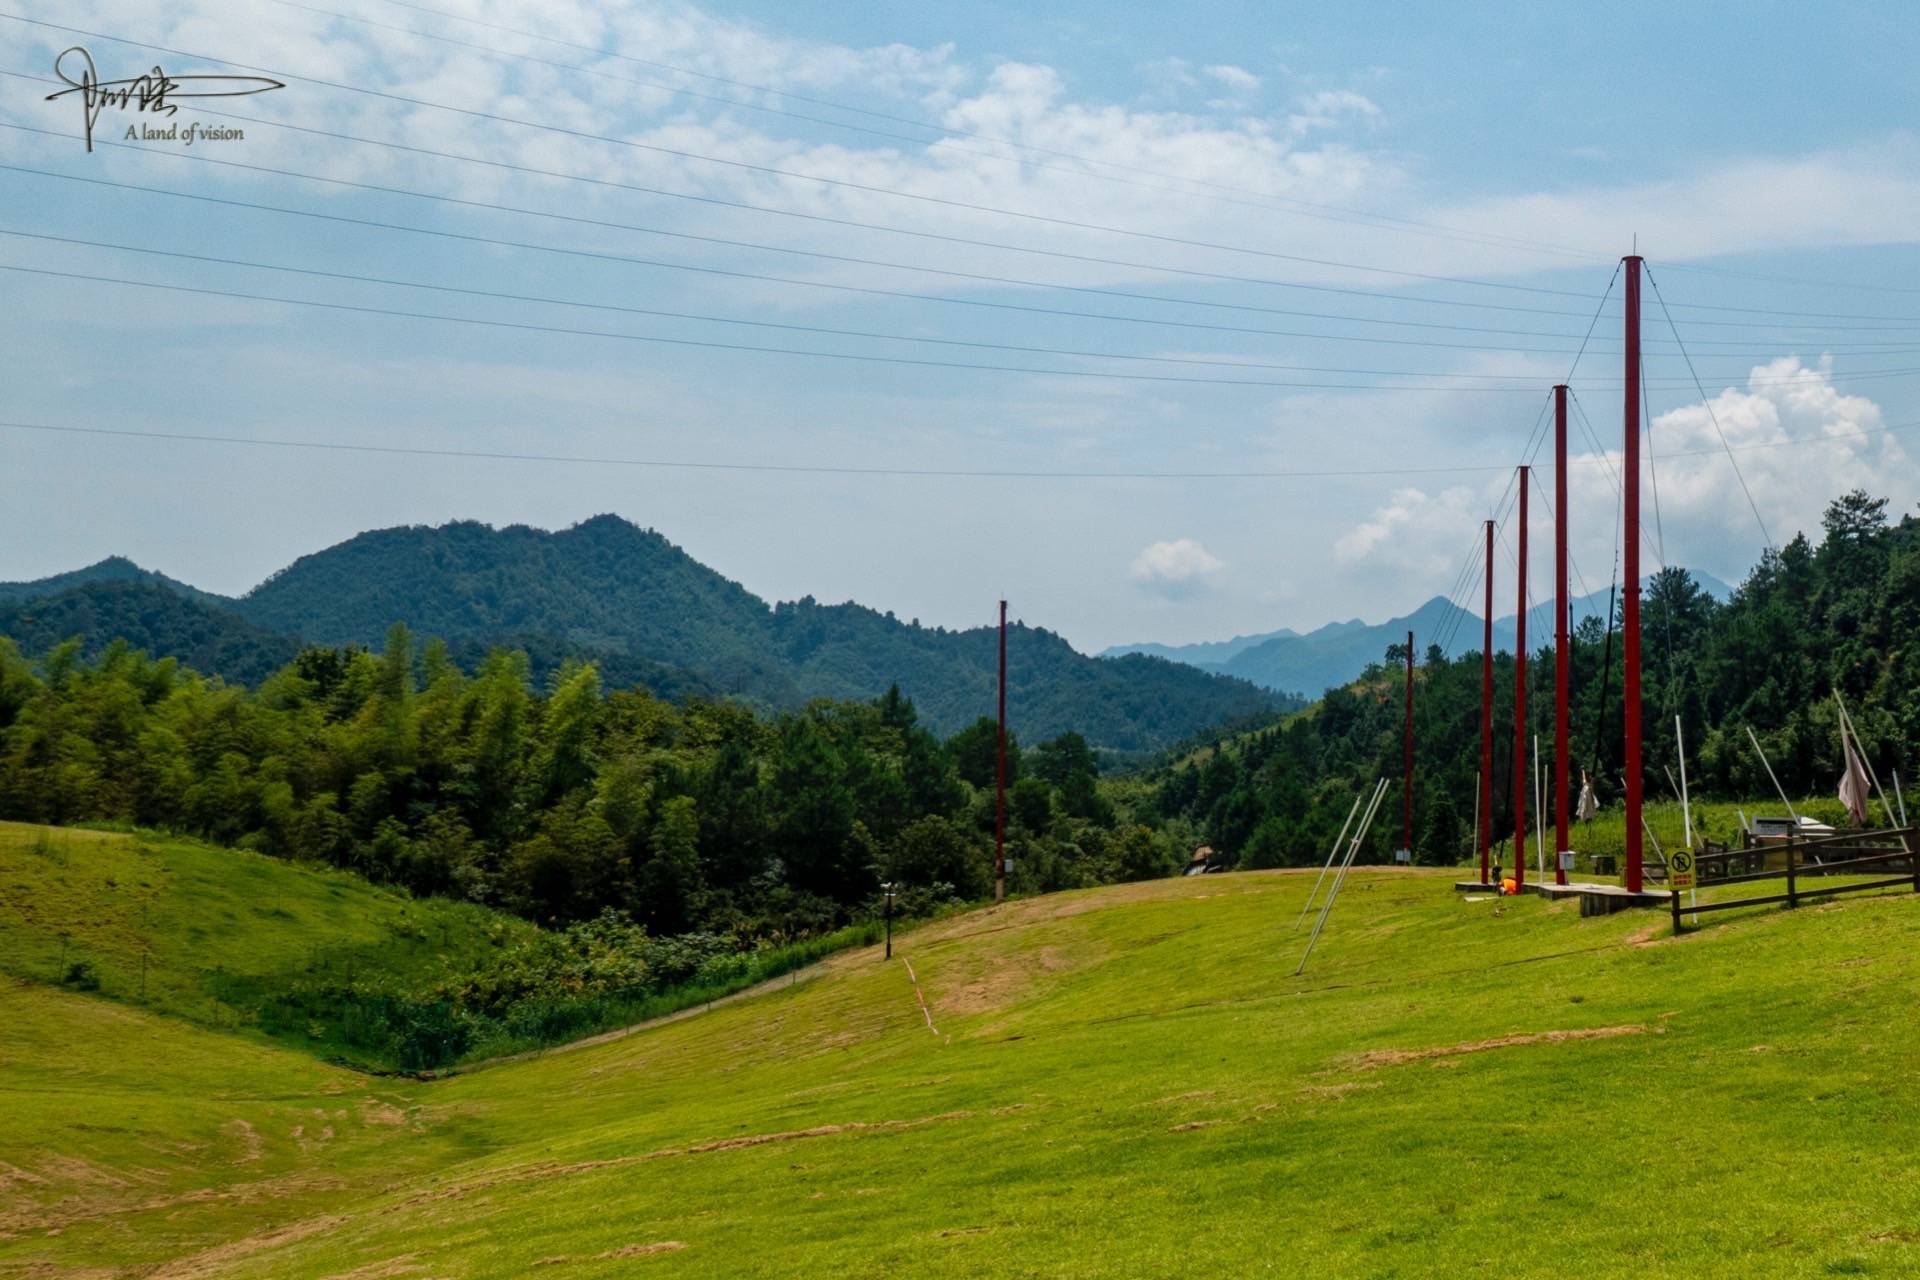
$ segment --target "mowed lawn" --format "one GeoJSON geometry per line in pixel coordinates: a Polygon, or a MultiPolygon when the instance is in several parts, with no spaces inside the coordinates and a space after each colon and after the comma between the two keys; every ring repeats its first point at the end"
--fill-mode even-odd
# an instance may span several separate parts
{"type": "Polygon", "coordinates": [[[1661,912],[1581,920],[1573,903],[1460,899],[1445,872],[1356,871],[1303,978],[1292,975],[1306,931],[1291,932],[1312,873],[1246,873],[1057,895],[974,912],[900,935],[892,963],[873,949],[836,956],[821,977],[625,1039],[428,1083],[370,1080],[288,1051],[67,992],[15,985],[0,996],[0,1275],[387,1276],[1722,1276],[1920,1273],[1919,896],[1868,896],[1792,912],[1728,913],[1675,942],[1661,912]]]}

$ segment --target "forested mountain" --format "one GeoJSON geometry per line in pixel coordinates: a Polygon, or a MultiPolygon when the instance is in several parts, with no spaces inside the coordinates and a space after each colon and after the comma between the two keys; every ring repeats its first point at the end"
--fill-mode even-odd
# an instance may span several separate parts
{"type": "MultiPolygon", "coordinates": [[[[937,732],[950,734],[993,706],[997,661],[994,630],[926,628],[855,604],[821,605],[810,598],[774,606],[700,563],[660,535],[610,515],[557,532],[467,522],[376,530],[300,559],[237,600],[211,596],[117,559],[57,579],[0,588],[18,606],[0,617],[0,634],[14,636],[25,653],[38,653],[70,635],[83,636],[83,654],[98,655],[112,639],[232,680],[254,683],[289,660],[299,643],[378,649],[393,622],[444,641],[453,660],[471,672],[495,646],[527,652],[535,679],[542,682],[570,658],[592,660],[612,686],[640,685],[666,697],[736,695],[767,709],[794,708],[815,697],[872,699],[897,682],[937,732]],[[111,596],[108,579],[176,592],[191,608],[164,610],[154,597],[111,596]],[[63,587],[95,593],[54,606],[51,593],[63,587]]],[[[1009,633],[1009,700],[1020,729],[1038,738],[1079,731],[1099,750],[1128,754],[1150,753],[1208,726],[1284,707],[1285,701],[1250,684],[1155,658],[1087,658],[1049,631],[1017,625],[1009,633]]]]}
{"type": "MultiPolygon", "coordinates": [[[[1742,799],[1774,795],[1774,787],[1746,734],[1754,730],[1783,786],[1793,795],[1831,794],[1842,769],[1834,691],[1846,699],[1869,759],[1891,792],[1894,771],[1910,783],[1920,758],[1920,538],[1920,515],[1889,523],[1884,502],[1855,491],[1830,505],[1818,546],[1802,535],[1765,557],[1724,604],[1683,569],[1656,574],[1642,600],[1644,781],[1647,796],[1671,795],[1668,773],[1679,774],[1674,719],[1684,726],[1689,781],[1696,797],[1742,799]]],[[[1313,710],[1162,768],[1155,776],[1162,818],[1192,820],[1212,844],[1254,866],[1293,862],[1331,842],[1353,796],[1378,777],[1401,779],[1403,629],[1353,684],[1330,690],[1313,710]]],[[[1479,756],[1481,659],[1477,644],[1455,658],[1428,646],[1420,656],[1416,680],[1415,855],[1453,863],[1464,851],[1472,823],[1479,756]]],[[[1595,613],[1576,628],[1570,664],[1572,763],[1591,774],[1604,805],[1617,805],[1623,788],[1622,649],[1595,613]]],[[[1513,658],[1502,652],[1495,661],[1494,833],[1511,832],[1513,658]]],[[[1554,666],[1550,632],[1529,631],[1528,706],[1534,732],[1551,743],[1554,666]]],[[[1375,831],[1375,853],[1398,843],[1397,822],[1375,831]]]]}
{"type": "Polygon", "coordinates": [[[231,605],[231,600],[199,589],[155,571],[144,569],[122,556],[112,556],[83,568],[32,581],[16,583],[0,583],[0,602],[21,601],[56,595],[73,588],[108,583],[139,583],[162,587],[195,602],[216,605],[231,605]]]}
{"type": "MultiPolygon", "coordinates": [[[[10,598],[0,588],[0,636],[11,637],[24,653],[44,653],[70,637],[83,637],[82,653],[95,658],[116,640],[238,683],[253,685],[293,659],[300,642],[255,625],[228,609],[183,594],[166,578],[136,570],[136,575],[104,577],[81,581],[47,595],[10,598]]],[[[79,580],[88,570],[62,578],[79,580]]]]}

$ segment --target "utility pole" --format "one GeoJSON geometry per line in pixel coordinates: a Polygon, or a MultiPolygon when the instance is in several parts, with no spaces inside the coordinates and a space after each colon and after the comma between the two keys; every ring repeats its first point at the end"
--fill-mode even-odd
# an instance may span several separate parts
{"type": "Polygon", "coordinates": [[[1492,634],[1494,547],[1495,524],[1491,519],[1485,522],[1482,709],[1481,724],[1481,768],[1479,778],[1479,807],[1484,819],[1479,825],[1481,884],[1490,884],[1489,856],[1493,818],[1492,799],[1493,757],[1492,703],[1493,693],[1492,634]]]}
{"type": "Polygon", "coordinates": [[[1518,467],[1517,598],[1516,625],[1513,778],[1514,829],[1515,833],[1514,872],[1516,888],[1524,887],[1525,877],[1526,794],[1527,790],[1526,759],[1527,566],[1528,540],[1529,466],[1518,467]]]}
{"type": "Polygon", "coordinates": [[[999,606],[998,664],[999,669],[995,843],[995,903],[1003,901],[1005,894],[1006,748],[1006,694],[1007,672],[1006,647],[1006,600],[1001,600],[999,606]]]}
{"type": "Polygon", "coordinates": [[[1569,527],[1567,457],[1567,385],[1555,386],[1555,575],[1556,579],[1555,630],[1555,745],[1553,757],[1553,789],[1556,820],[1555,883],[1564,886],[1568,881],[1560,854],[1570,848],[1569,781],[1569,702],[1570,622],[1568,534],[1569,527]]]}
{"type": "Polygon", "coordinates": [[[1625,889],[1632,894],[1643,889],[1640,571],[1639,537],[1640,525],[1641,256],[1625,257],[1624,332],[1623,586],[1624,728],[1625,889]]]}
{"type": "Polygon", "coordinates": [[[1403,835],[1402,848],[1407,851],[1409,863],[1413,846],[1413,785],[1414,755],[1413,703],[1414,693],[1414,633],[1410,630],[1407,634],[1406,659],[1404,783],[1403,788],[1403,835]]]}

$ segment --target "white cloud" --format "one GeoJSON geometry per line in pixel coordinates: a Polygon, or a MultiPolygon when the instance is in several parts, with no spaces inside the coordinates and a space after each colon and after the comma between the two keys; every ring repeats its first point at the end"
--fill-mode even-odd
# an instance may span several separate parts
{"type": "MultiPolygon", "coordinates": [[[[1909,510],[1920,497],[1920,470],[1895,434],[1881,431],[1883,412],[1873,400],[1837,390],[1826,362],[1811,367],[1793,356],[1754,367],[1745,384],[1661,413],[1651,423],[1651,448],[1643,446],[1642,512],[1644,569],[1651,573],[1664,559],[1736,582],[1753,565],[1764,545],[1754,507],[1777,545],[1802,532],[1818,540],[1821,515],[1835,497],[1855,487],[1891,499],[1895,510],[1909,510]]],[[[1334,558],[1357,578],[1392,582],[1423,596],[1445,592],[1473,544],[1474,532],[1509,492],[1510,479],[1496,474],[1483,482],[1432,490],[1404,487],[1334,541],[1334,558]]],[[[1569,460],[1570,543],[1586,590],[1603,589],[1613,553],[1622,451],[1573,451],[1569,460]]],[[[1530,514],[1530,574],[1536,600],[1550,588],[1552,458],[1537,458],[1530,514]]],[[[1515,533],[1509,521],[1505,548],[1496,552],[1496,579],[1510,574],[1515,533]]],[[[1496,596],[1500,612],[1511,611],[1511,579],[1496,596]]]]}
{"type": "Polygon", "coordinates": [[[1240,67],[1228,64],[1206,66],[1203,72],[1237,95],[1249,94],[1258,89],[1262,82],[1260,77],[1240,67]]]}
{"type": "Polygon", "coordinates": [[[1170,598],[1183,598],[1202,591],[1225,567],[1224,562],[1210,552],[1198,541],[1188,538],[1154,542],[1143,549],[1132,562],[1128,574],[1136,583],[1147,589],[1170,598]]]}

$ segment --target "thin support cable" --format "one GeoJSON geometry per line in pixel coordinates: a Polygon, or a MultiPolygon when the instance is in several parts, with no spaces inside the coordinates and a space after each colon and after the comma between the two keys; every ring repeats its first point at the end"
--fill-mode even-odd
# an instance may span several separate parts
{"type": "Polygon", "coordinates": [[[1672,333],[1715,431],[1718,436],[1769,550],[1778,550],[1761,513],[1715,414],[1711,399],[1706,392],[1659,288],[1649,270],[1647,277],[1672,333]]]}

